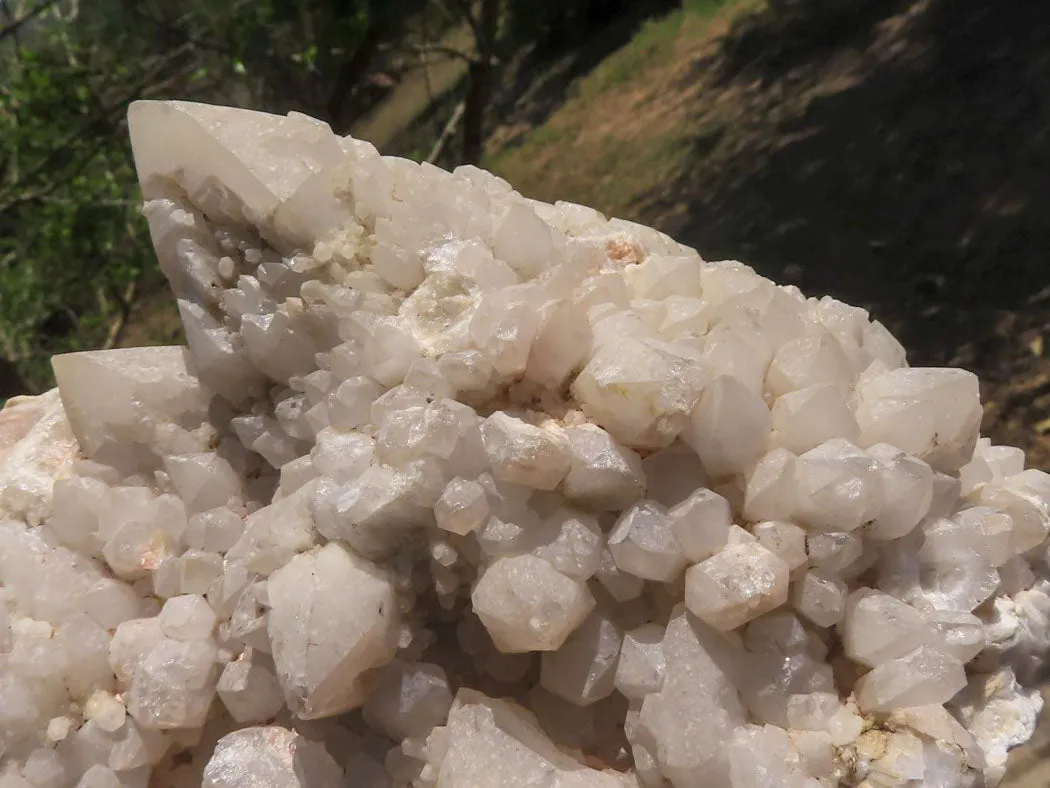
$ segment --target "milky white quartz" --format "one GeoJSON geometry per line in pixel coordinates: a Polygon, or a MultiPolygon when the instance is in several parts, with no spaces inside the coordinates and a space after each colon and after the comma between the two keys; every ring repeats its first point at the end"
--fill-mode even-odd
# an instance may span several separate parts
{"type": "Polygon", "coordinates": [[[277,726],[245,728],[231,733],[219,740],[204,772],[202,788],[248,788],[264,785],[280,788],[297,788],[309,786],[319,788],[336,788],[344,783],[343,771],[321,745],[310,741],[290,730],[277,726]]]}
{"type": "Polygon", "coordinates": [[[269,624],[272,651],[277,672],[290,706],[303,718],[325,717],[359,705],[366,695],[360,684],[362,673],[388,661],[396,649],[395,629],[398,612],[394,590],[383,572],[333,541],[313,553],[301,553],[268,578],[267,588],[271,609],[269,624]]]}
{"type": "Polygon", "coordinates": [[[617,690],[630,700],[641,700],[647,695],[660,689],[664,679],[666,664],[663,649],[663,629],[655,624],[644,624],[624,634],[615,671],[614,683],[617,690]]]}
{"type": "Polygon", "coordinates": [[[691,567],[686,574],[685,587],[685,602],[689,610],[708,624],[723,631],[737,628],[754,618],[783,604],[787,597],[789,578],[789,566],[774,553],[754,541],[728,546],[713,557],[691,567]]]}
{"type": "Polygon", "coordinates": [[[909,368],[903,347],[862,309],[775,285],[739,262],[710,262],[659,232],[568,203],[539,204],[475,166],[450,172],[389,157],[312,119],[176,102],[137,102],[128,113],[133,147],[157,258],[177,298],[188,347],[137,348],[56,356],[57,389],[0,410],[0,786],[7,788],[256,788],[460,788],[539,785],[555,788],[977,788],[1003,779],[1009,749],[1030,739],[1042,704],[1034,683],[1050,649],[1050,478],[1013,449],[979,438],[978,380],[966,370],[909,368]]]}
{"type": "Polygon", "coordinates": [[[246,723],[252,722],[261,723],[277,716],[284,705],[284,697],[271,659],[264,653],[246,648],[237,659],[226,664],[217,682],[217,694],[229,713],[237,722],[246,723]]]}
{"type": "Polygon", "coordinates": [[[485,625],[498,648],[504,652],[549,651],[560,648],[570,634],[583,620],[596,603],[583,582],[559,572],[548,562],[531,554],[498,559],[484,573],[470,597],[474,610],[485,625]]]}
{"type": "Polygon", "coordinates": [[[383,679],[363,708],[364,715],[370,726],[396,740],[427,735],[436,726],[443,724],[453,700],[448,680],[444,670],[438,665],[420,662],[408,663],[395,660],[384,673],[383,679]]]}
{"type": "Polygon", "coordinates": [[[671,520],[663,507],[654,502],[642,501],[623,513],[608,537],[609,548],[618,567],[628,573],[644,579],[665,582],[673,581],[684,569],[686,562],[682,547],[673,531],[671,520]]]}
{"type": "Polygon", "coordinates": [[[506,701],[492,699],[470,690],[460,690],[451,708],[446,726],[435,728],[428,739],[426,748],[437,782],[443,785],[489,785],[498,788],[526,785],[549,785],[555,788],[616,788],[633,784],[630,776],[587,768],[553,745],[545,736],[530,713],[506,701]]]}

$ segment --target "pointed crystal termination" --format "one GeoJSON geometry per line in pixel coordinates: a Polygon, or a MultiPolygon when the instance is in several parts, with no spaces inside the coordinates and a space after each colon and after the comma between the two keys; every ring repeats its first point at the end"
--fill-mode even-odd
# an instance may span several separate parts
{"type": "Polygon", "coordinates": [[[359,706],[368,695],[361,678],[366,671],[388,661],[396,650],[397,603],[391,582],[380,570],[335,543],[330,543],[316,552],[300,554],[272,575],[266,585],[271,605],[269,624],[272,648],[278,676],[291,708],[304,719],[325,717],[359,706]]]}
{"type": "Polygon", "coordinates": [[[1046,622],[1050,601],[1050,475],[1025,467],[1023,452],[978,438],[981,405],[971,372],[907,367],[903,347],[862,309],[776,285],[739,262],[710,262],[659,232],[575,204],[529,201],[496,176],[470,166],[449,172],[380,153],[311,119],[179,102],[136,102],[128,118],[156,256],[176,295],[189,346],[67,354],[54,360],[59,390],[9,404],[0,417],[0,780],[13,786],[275,785],[284,788],[547,785],[553,788],[803,788],[997,785],[1010,748],[1031,736],[1042,697],[1030,686],[1050,648],[1046,622]]]}
{"type": "Polygon", "coordinates": [[[198,428],[204,419],[208,399],[190,370],[190,362],[184,349],[175,347],[155,347],[66,354],[55,358],[54,369],[66,412],[80,447],[89,458],[105,462],[125,459],[114,454],[144,450],[156,440],[155,431],[161,426],[176,425],[184,429],[198,428]],[[97,396],[98,391],[106,391],[106,396],[97,396]]]}
{"type": "MultiPolygon", "coordinates": [[[[345,223],[352,215],[339,196],[340,186],[350,175],[339,141],[325,124],[298,113],[285,117],[247,110],[231,111],[227,108],[187,102],[134,102],[129,109],[128,121],[136,167],[147,201],[163,193],[169,186],[156,176],[178,175],[174,182],[196,205],[211,200],[236,199],[247,218],[274,242],[300,244],[317,239],[327,228],[345,223]],[[186,166],[194,160],[203,166],[186,166]]],[[[159,255],[162,246],[154,236],[159,255]]]]}
{"type": "Polygon", "coordinates": [[[343,770],[325,750],[323,746],[285,728],[271,726],[240,729],[220,739],[204,771],[202,788],[250,788],[263,785],[285,788],[337,788],[343,784],[343,770]]]}
{"type": "MultiPolygon", "coordinates": [[[[435,763],[438,784],[446,785],[489,785],[499,788],[535,784],[605,788],[627,788],[634,782],[626,775],[586,768],[561,751],[548,740],[530,713],[509,701],[492,699],[472,690],[460,690],[452,706],[446,727],[435,729],[431,736],[441,746],[432,748],[439,760],[435,763]]],[[[432,752],[428,739],[427,755],[432,752]]]]}

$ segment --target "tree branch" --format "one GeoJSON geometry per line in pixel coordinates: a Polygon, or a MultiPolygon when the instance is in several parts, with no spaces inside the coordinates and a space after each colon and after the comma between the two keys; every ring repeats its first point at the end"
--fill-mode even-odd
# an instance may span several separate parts
{"type": "MultiPolygon", "coordinates": [[[[235,53],[218,43],[193,36],[182,24],[186,21],[186,16],[172,22],[154,17],[141,8],[136,2],[129,5],[132,13],[156,26],[160,29],[178,36],[186,43],[191,44],[199,48],[213,51],[232,58],[235,53]]],[[[244,4],[238,4],[237,8],[244,4]]]]}
{"type": "Polygon", "coordinates": [[[406,48],[410,51],[422,57],[430,54],[443,55],[449,58],[460,59],[468,63],[474,62],[475,56],[454,48],[440,45],[428,44],[415,45],[413,44],[406,44],[406,48]]]}
{"type": "Polygon", "coordinates": [[[340,133],[346,119],[346,107],[347,103],[373,63],[386,29],[384,19],[373,17],[361,40],[350,56],[345,59],[338,70],[334,84],[326,104],[326,111],[329,123],[340,133]]]}
{"type": "Polygon", "coordinates": [[[490,97],[495,60],[496,38],[501,10],[502,0],[481,0],[480,12],[477,22],[475,42],[477,57],[469,66],[463,125],[463,150],[462,159],[465,164],[476,164],[480,162],[484,146],[484,127],[485,113],[490,97]]]}
{"type": "Polygon", "coordinates": [[[42,14],[47,10],[57,4],[59,0],[42,0],[21,17],[0,29],[0,42],[8,37],[14,35],[26,24],[42,14]]]}
{"type": "Polygon", "coordinates": [[[449,142],[453,138],[465,112],[465,100],[458,103],[426,160],[429,163],[433,164],[438,160],[443,153],[449,142]]]}
{"type": "Polygon", "coordinates": [[[113,323],[109,327],[103,349],[111,349],[117,346],[129,320],[136,294],[136,284],[134,281],[129,283],[124,292],[118,299],[120,311],[113,323]]]}
{"type": "MultiPolygon", "coordinates": [[[[75,142],[87,136],[100,125],[108,125],[115,114],[123,112],[130,101],[151,88],[151,84],[167,65],[193,46],[185,43],[166,55],[158,58],[152,62],[146,75],[125,91],[122,97],[108,107],[100,107],[97,112],[88,116],[80,128],[66,137],[41,161],[22,175],[11,187],[5,190],[8,195],[17,190],[21,184],[28,184],[38,175],[52,169],[59,157],[66,154],[75,142]]],[[[0,216],[18,205],[38,201],[49,195],[59,186],[63,178],[49,178],[47,185],[0,202],[0,216]]],[[[103,135],[87,151],[70,175],[75,177],[109,140],[103,135]]],[[[5,195],[0,191],[0,198],[5,195]]]]}

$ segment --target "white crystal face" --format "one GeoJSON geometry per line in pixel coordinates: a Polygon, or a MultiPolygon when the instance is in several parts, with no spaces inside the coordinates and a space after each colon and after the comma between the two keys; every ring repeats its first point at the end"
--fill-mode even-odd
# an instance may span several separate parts
{"type": "Polygon", "coordinates": [[[789,578],[789,566],[779,557],[758,543],[746,542],[728,546],[715,556],[691,567],[686,574],[685,587],[685,603],[689,610],[709,625],[724,631],[737,628],[754,618],[783,604],[787,598],[789,578]]]}
{"type": "Polygon", "coordinates": [[[1050,476],[1025,466],[1023,453],[979,438],[978,380],[965,370],[909,368],[899,343],[862,309],[776,285],[739,262],[710,262],[658,232],[572,204],[528,201],[497,177],[471,166],[451,172],[388,157],[311,119],[176,102],[137,102],[128,119],[157,258],[177,297],[189,346],[80,353],[55,358],[58,390],[7,404],[0,424],[0,785],[54,788],[166,785],[399,788],[545,785],[554,788],[888,788],[993,786],[1003,776],[1008,749],[1030,738],[1042,698],[1032,686],[1050,649],[1050,476]]]}
{"type": "Polygon", "coordinates": [[[278,675],[290,706],[303,718],[327,717],[360,705],[365,695],[359,685],[363,673],[388,661],[396,650],[397,602],[393,585],[383,572],[333,541],[318,551],[297,556],[269,577],[266,590],[270,606],[269,622],[270,644],[278,675]]]}
{"type": "Polygon", "coordinates": [[[290,730],[276,726],[240,729],[220,739],[204,771],[202,788],[250,788],[261,785],[276,786],[283,788],[336,788],[344,783],[343,771],[322,746],[290,730]]]}
{"type": "Polygon", "coordinates": [[[506,653],[557,650],[595,605],[595,600],[583,582],[560,573],[549,562],[531,555],[499,558],[486,569],[471,595],[472,607],[486,627],[496,646],[506,653]]]}

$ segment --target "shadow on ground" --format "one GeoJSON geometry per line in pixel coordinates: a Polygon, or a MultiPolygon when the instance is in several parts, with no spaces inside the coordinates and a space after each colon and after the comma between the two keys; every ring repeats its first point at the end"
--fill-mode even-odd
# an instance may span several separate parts
{"type": "MultiPolygon", "coordinates": [[[[656,214],[675,206],[665,228],[710,258],[743,258],[774,278],[793,280],[809,293],[827,293],[867,307],[899,334],[916,364],[963,364],[979,373],[993,402],[986,425],[996,437],[1032,447],[1032,427],[1050,413],[1050,363],[1043,363],[1041,330],[1050,323],[1050,270],[1047,262],[1050,234],[1050,6],[1034,2],[1011,3],[1009,9],[979,0],[790,0],[737,20],[715,56],[697,60],[696,77],[745,102],[740,122],[728,132],[736,136],[714,168],[706,158],[707,135],[698,123],[696,169],[691,168],[650,207],[656,214]]],[[[1050,449],[1035,457],[1045,467],[1050,449]]]]}

